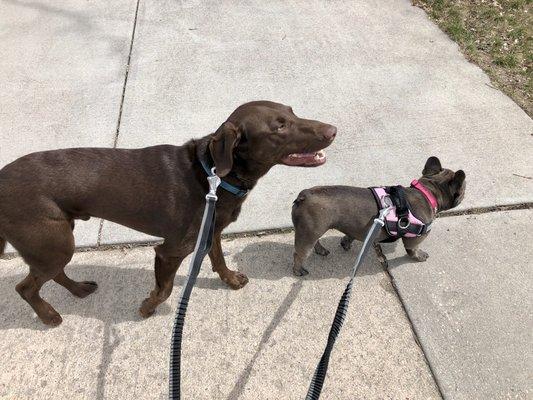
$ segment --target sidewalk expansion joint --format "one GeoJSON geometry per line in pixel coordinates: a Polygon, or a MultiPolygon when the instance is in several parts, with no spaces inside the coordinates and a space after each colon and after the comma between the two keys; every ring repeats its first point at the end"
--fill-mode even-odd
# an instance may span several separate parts
{"type": "MultiPolygon", "coordinates": [[[[148,247],[157,245],[162,243],[163,239],[157,240],[152,240],[126,243],[106,244],[101,243],[103,224],[105,220],[101,220],[97,240],[97,244],[92,246],[77,247],[75,252],[102,251],[122,249],[123,250],[131,249],[139,247],[148,247]]],[[[527,202],[518,204],[500,205],[485,207],[480,207],[463,210],[445,212],[438,217],[443,218],[457,216],[483,214],[487,213],[517,210],[533,209],[533,202],[527,202]]],[[[277,234],[285,234],[294,232],[293,226],[286,226],[286,227],[263,229],[251,231],[222,234],[223,240],[233,240],[242,238],[267,236],[277,234]]],[[[1,258],[6,259],[10,259],[16,257],[17,253],[4,254],[1,258]]]]}
{"type": "Polygon", "coordinates": [[[476,207],[463,210],[457,210],[445,211],[437,217],[442,218],[457,216],[468,215],[482,214],[494,212],[509,211],[516,210],[533,209],[533,202],[526,202],[524,203],[511,204],[503,205],[498,205],[482,207],[476,207]]]}
{"type": "Polygon", "coordinates": [[[419,334],[407,310],[406,305],[391,274],[390,275],[388,261],[380,245],[376,244],[374,247],[377,257],[382,267],[384,272],[389,280],[406,317],[409,324],[415,341],[422,353],[426,364],[436,385],[438,391],[442,399],[445,399],[441,385],[429,360],[423,345],[419,338],[419,334]]]}
{"type": "MultiPolygon", "coordinates": [[[[122,91],[121,96],[118,115],[116,128],[114,137],[113,142],[113,148],[117,147],[122,117],[123,112],[123,108],[126,90],[130,68],[131,59],[136,29],[140,0],[137,0],[136,5],[133,25],[127,60],[122,91]]],[[[96,247],[99,248],[101,244],[102,233],[103,229],[104,220],[101,218],[99,225],[96,247]]]]}
{"type": "Polygon", "coordinates": [[[113,145],[113,149],[117,147],[119,134],[123,111],[123,108],[128,79],[133,48],[135,37],[140,0],[137,0],[132,31],[127,61],[125,72],[120,104],[119,111],[116,128],[113,145]]]}

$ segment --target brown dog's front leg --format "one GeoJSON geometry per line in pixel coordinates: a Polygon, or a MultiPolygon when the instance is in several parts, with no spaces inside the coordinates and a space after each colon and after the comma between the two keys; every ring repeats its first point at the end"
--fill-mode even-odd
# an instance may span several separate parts
{"type": "Polygon", "coordinates": [[[414,238],[409,238],[403,237],[402,240],[407,253],[409,257],[417,261],[422,262],[427,260],[429,256],[427,253],[419,249],[418,248],[419,244],[424,240],[426,236],[422,236],[414,238]]]}
{"type": "Polygon", "coordinates": [[[181,263],[189,252],[175,253],[164,244],[155,247],[156,254],[155,259],[155,288],[151,292],[150,296],[144,300],[139,310],[140,315],[145,318],[149,317],[154,313],[157,306],[165,301],[169,297],[172,292],[175,274],[181,263]]]}
{"type": "Polygon", "coordinates": [[[243,287],[248,283],[248,279],[246,275],[238,271],[233,271],[228,268],[225,262],[221,244],[221,232],[215,232],[212,247],[209,253],[213,271],[217,272],[222,280],[226,283],[233,289],[239,289],[243,287]]]}

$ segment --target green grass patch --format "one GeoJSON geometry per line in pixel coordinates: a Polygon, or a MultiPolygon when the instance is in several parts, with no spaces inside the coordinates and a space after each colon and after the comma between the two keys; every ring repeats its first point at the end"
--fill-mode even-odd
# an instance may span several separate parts
{"type": "Polygon", "coordinates": [[[512,98],[527,112],[529,116],[533,116],[533,0],[412,0],[414,4],[424,9],[428,14],[450,38],[457,42],[468,59],[477,64],[489,75],[494,85],[502,90],[512,98]]]}

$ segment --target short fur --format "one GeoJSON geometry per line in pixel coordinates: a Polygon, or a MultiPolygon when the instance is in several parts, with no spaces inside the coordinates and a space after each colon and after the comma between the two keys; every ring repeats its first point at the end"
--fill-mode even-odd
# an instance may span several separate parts
{"type": "MultiPolygon", "coordinates": [[[[374,219],[378,213],[377,204],[371,191],[367,188],[344,186],[322,186],[304,190],[299,194],[293,205],[292,212],[292,218],[295,230],[295,246],[293,271],[296,276],[306,275],[308,271],[302,266],[313,248],[318,255],[327,256],[330,252],[320,243],[319,239],[328,229],[335,229],[345,234],[341,241],[341,246],[348,251],[354,239],[363,241],[374,219]]],[[[418,180],[424,185],[435,195],[438,203],[438,211],[448,210],[456,206],[462,201],[466,185],[464,172],[460,170],[456,172],[442,168],[439,159],[431,156],[427,161],[423,171],[423,176],[418,180]]],[[[409,187],[405,189],[407,199],[414,214],[424,223],[429,224],[435,219],[436,215],[421,192],[416,189],[409,187]]],[[[429,255],[417,247],[427,237],[429,233],[415,238],[402,238],[404,246],[409,256],[418,261],[425,261],[429,255]]],[[[389,238],[384,227],[375,241],[381,241],[389,238]]]]}
{"type": "MultiPolygon", "coordinates": [[[[96,282],[74,282],[63,270],[72,258],[75,246],[72,230],[76,219],[102,218],[163,239],[164,243],[155,247],[155,287],[139,308],[140,314],[146,318],[171,294],[175,273],[183,259],[193,251],[203,212],[208,185],[205,172],[200,163],[199,158],[212,158],[219,174],[229,182],[247,189],[252,189],[260,177],[293,153],[312,152],[328,147],[335,135],[336,127],[320,122],[298,118],[289,106],[265,101],[246,103],[237,108],[215,133],[179,146],[163,145],[136,149],[80,148],[33,153],[18,159],[0,170],[0,244],[11,243],[30,267],[28,275],[15,289],[30,305],[45,324],[58,325],[63,321],[55,309],[40,297],[39,290],[46,281],[53,280],[63,286],[76,296],[84,297],[97,290],[96,282]]],[[[221,231],[238,218],[244,199],[219,189],[213,248],[209,254],[213,267],[223,281],[235,289],[242,288],[249,280],[244,274],[227,268],[221,246],[221,231]]]]}

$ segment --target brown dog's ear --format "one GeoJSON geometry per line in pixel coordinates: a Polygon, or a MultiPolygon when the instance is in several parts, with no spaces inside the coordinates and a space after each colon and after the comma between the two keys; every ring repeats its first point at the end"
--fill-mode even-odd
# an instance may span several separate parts
{"type": "Polygon", "coordinates": [[[240,139],[240,133],[233,123],[229,122],[225,122],[218,128],[209,144],[209,149],[215,165],[217,176],[224,177],[231,171],[233,164],[233,151],[240,139]]]}
{"type": "Polygon", "coordinates": [[[429,157],[426,163],[422,173],[423,176],[433,175],[438,173],[443,170],[442,169],[440,161],[437,157],[433,156],[429,157]]]}
{"type": "Polygon", "coordinates": [[[452,191],[452,193],[457,193],[463,184],[465,180],[465,174],[463,170],[457,170],[459,171],[455,172],[454,177],[451,181],[450,183],[450,187],[452,191]]]}

